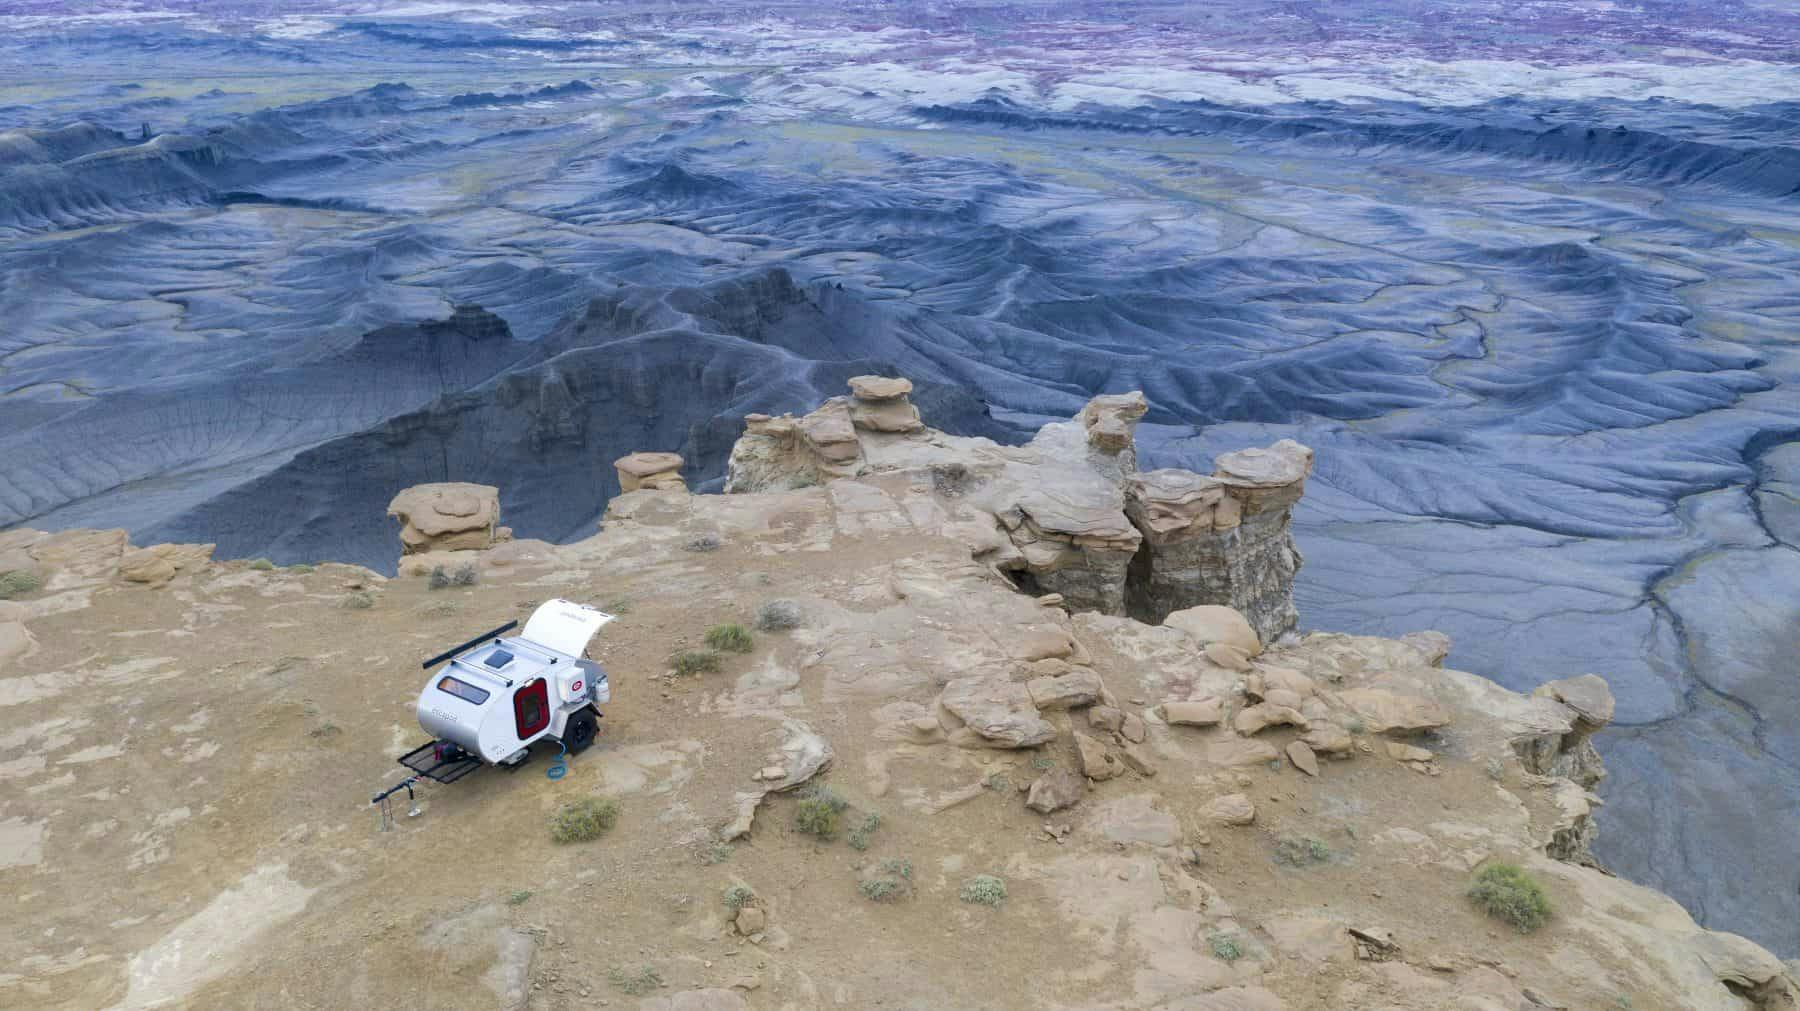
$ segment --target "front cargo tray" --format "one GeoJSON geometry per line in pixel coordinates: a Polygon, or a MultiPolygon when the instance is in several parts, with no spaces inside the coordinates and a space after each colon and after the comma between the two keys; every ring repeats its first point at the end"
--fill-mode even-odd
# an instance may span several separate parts
{"type": "Polygon", "coordinates": [[[431,741],[399,758],[400,763],[425,778],[441,783],[450,783],[462,778],[479,767],[483,763],[458,747],[445,742],[431,741]],[[440,757],[440,747],[444,751],[440,757]]]}

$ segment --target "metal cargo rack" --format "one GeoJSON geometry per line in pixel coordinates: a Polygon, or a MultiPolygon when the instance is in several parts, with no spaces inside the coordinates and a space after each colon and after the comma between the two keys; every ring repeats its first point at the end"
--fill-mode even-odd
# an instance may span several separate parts
{"type": "Polygon", "coordinates": [[[446,784],[454,782],[480,767],[482,763],[478,759],[454,745],[448,745],[456,757],[441,761],[436,750],[443,742],[433,740],[399,758],[399,762],[424,778],[446,784]]]}

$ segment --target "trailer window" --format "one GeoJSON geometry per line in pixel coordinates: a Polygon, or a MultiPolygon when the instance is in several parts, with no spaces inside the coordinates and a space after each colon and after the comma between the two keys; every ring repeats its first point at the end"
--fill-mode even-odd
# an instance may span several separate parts
{"type": "Polygon", "coordinates": [[[522,741],[541,731],[548,725],[550,717],[546,682],[540,678],[521,688],[515,693],[514,701],[517,735],[522,741]]]}
{"type": "Polygon", "coordinates": [[[444,676],[437,684],[438,689],[442,691],[477,705],[485,703],[490,695],[488,691],[449,676],[444,676]]]}

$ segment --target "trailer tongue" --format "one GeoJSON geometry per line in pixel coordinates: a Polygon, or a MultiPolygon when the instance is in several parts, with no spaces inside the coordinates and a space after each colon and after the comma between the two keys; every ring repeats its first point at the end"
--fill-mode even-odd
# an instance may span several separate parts
{"type": "Polygon", "coordinates": [[[398,759],[412,773],[407,782],[420,778],[452,783],[485,764],[515,767],[528,758],[530,745],[540,740],[558,741],[569,755],[580,753],[592,743],[598,731],[599,706],[611,700],[608,676],[599,665],[582,657],[589,641],[614,616],[567,600],[553,599],[539,606],[518,636],[506,637],[518,622],[509,622],[424,661],[423,669],[446,665],[427,680],[416,702],[417,720],[432,740],[398,759]]]}

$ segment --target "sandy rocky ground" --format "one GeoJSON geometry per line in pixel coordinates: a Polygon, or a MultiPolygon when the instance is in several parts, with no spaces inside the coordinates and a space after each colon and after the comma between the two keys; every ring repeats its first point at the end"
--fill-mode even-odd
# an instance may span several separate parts
{"type": "Polygon", "coordinates": [[[616,498],[600,534],[567,547],[517,540],[472,553],[480,583],[443,589],[336,563],[301,572],[212,559],[203,545],[132,549],[120,532],[0,533],[0,569],[30,569],[45,585],[0,607],[0,875],[8,904],[0,944],[0,1007],[964,1008],[1273,1009],[1794,1008],[1795,984],[1780,960],[1738,936],[1701,930],[1673,901],[1584,864],[1594,732],[1611,714],[1604,685],[1582,678],[1528,698],[1440,666],[1442,636],[1387,640],[1323,633],[1284,636],[1266,647],[1217,616],[1156,626],[1040,601],[970,555],[974,507],[924,469],[899,466],[789,490],[697,497],[667,483],[616,498]],[[591,650],[615,685],[599,742],[558,782],[544,776],[549,757],[422,790],[421,814],[380,833],[369,795],[402,775],[393,758],[423,739],[412,714],[424,657],[558,595],[618,613],[591,650]],[[1556,910],[1549,926],[1525,936],[1481,914],[1464,896],[1474,870],[1492,858],[1520,862],[1546,883],[1556,910]],[[746,622],[773,599],[798,601],[804,619],[709,674],[676,677],[668,660],[717,622],[746,622]],[[796,831],[797,790],[763,796],[764,776],[826,784],[850,803],[839,838],[826,842],[796,831]],[[559,805],[594,794],[617,799],[620,821],[598,841],[557,846],[546,824],[559,805]],[[865,899],[858,883],[899,861],[911,866],[910,888],[892,902],[865,899]],[[1008,896],[994,907],[959,901],[959,888],[977,873],[1002,877],[1008,896]],[[1277,859],[1284,840],[1316,840],[1299,866],[1277,859]],[[735,922],[722,896],[736,884],[756,897],[735,922]],[[871,811],[882,820],[859,851],[847,831],[871,811]],[[626,992],[644,966],[661,979],[647,994],[626,992]],[[956,716],[989,706],[979,733],[956,716]],[[1038,813],[1059,787],[1072,806],[1038,813]],[[1015,730],[1042,745],[998,747],[1015,730]],[[750,810],[748,834],[723,841],[750,810]]]}

